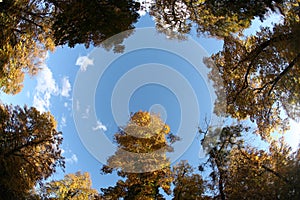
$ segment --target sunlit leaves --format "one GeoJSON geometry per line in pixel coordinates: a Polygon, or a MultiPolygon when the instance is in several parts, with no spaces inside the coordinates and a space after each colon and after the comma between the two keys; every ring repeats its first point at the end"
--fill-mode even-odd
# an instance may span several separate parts
{"type": "Polygon", "coordinates": [[[18,197],[14,195],[24,196],[32,189],[35,184],[49,177],[55,171],[57,166],[64,167],[64,162],[61,153],[60,145],[62,141],[62,137],[61,132],[56,131],[56,121],[50,113],[41,113],[34,108],[5,106],[1,105],[0,108],[0,160],[0,174],[1,196],[18,197]]]}
{"type": "Polygon", "coordinates": [[[298,199],[300,194],[299,193],[299,152],[292,153],[290,148],[285,144],[283,140],[279,142],[272,142],[268,151],[259,150],[252,147],[248,147],[243,149],[233,148],[230,154],[230,164],[228,169],[228,173],[225,185],[225,190],[226,196],[230,199],[240,199],[244,197],[248,199],[298,199]]]}
{"type": "Polygon", "coordinates": [[[173,169],[174,179],[173,183],[175,187],[174,186],[173,192],[174,200],[183,200],[198,199],[202,199],[202,198],[204,191],[204,182],[201,176],[198,174],[193,173],[193,168],[185,161],[181,161],[181,162],[174,166],[173,169]]]}
{"type": "Polygon", "coordinates": [[[67,199],[80,200],[94,200],[96,195],[98,194],[97,190],[91,188],[92,184],[90,177],[90,174],[87,172],[83,173],[79,172],[74,173],[76,174],[69,174],[65,175],[64,179],[56,181],[52,181],[44,185],[41,190],[43,198],[67,199]]]}
{"type": "Polygon", "coordinates": [[[223,1],[205,0],[201,1],[169,0],[160,0],[154,2],[150,13],[156,18],[156,25],[158,30],[165,33],[171,37],[177,37],[182,38],[191,31],[191,27],[195,25],[198,33],[206,33],[210,36],[215,36],[224,39],[224,47],[222,51],[212,57],[215,62],[217,70],[212,69],[210,77],[215,83],[217,90],[218,101],[215,106],[217,114],[224,115],[220,111],[223,105],[227,105],[227,114],[239,120],[249,119],[257,125],[260,134],[263,138],[268,139],[271,132],[276,131],[284,131],[288,129],[287,121],[284,115],[296,120],[300,115],[300,99],[297,91],[300,91],[299,85],[299,65],[300,59],[299,40],[299,1],[272,0],[268,1],[223,1]],[[278,15],[282,15],[282,19],[281,24],[276,24],[273,29],[266,27],[262,28],[257,34],[246,37],[242,37],[242,31],[250,26],[254,17],[259,17],[262,21],[272,12],[277,12],[278,15]],[[216,74],[220,74],[224,81],[216,80],[216,74]]]}
{"type": "Polygon", "coordinates": [[[0,39],[0,43],[1,47],[0,52],[0,89],[7,93],[16,94],[23,88],[22,81],[23,83],[25,73],[32,75],[36,74],[44,61],[47,50],[54,50],[54,44],[53,42],[50,28],[51,28],[52,17],[53,10],[49,7],[41,5],[45,1],[16,0],[18,1],[5,1],[0,4],[0,24],[1,28],[0,39]]]}
{"type": "MultiPolygon", "coordinates": [[[[240,120],[248,118],[257,125],[260,134],[263,138],[268,139],[271,132],[278,130],[284,131],[288,128],[286,119],[284,121],[284,114],[293,119],[299,118],[300,114],[299,108],[300,102],[298,91],[300,91],[299,82],[299,75],[300,51],[299,46],[294,42],[299,41],[299,21],[293,20],[286,16],[282,24],[276,24],[273,29],[267,28],[262,28],[257,34],[242,38],[235,36],[229,36],[225,38],[223,50],[212,56],[223,79],[224,88],[218,88],[216,85],[217,93],[225,91],[227,107],[227,113],[240,120]]],[[[218,104],[224,105],[224,99],[219,99],[218,104]]],[[[215,76],[210,76],[213,80],[215,76]]],[[[295,9],[298,6],[289,9],[295,9]]]]}
{"type": "MultiPolygon", "coordinates": [[[[133,23],[136,22],[139,16],[137,12],[139,4],[132,1],[125,1],[121,0],[112,2],[91,0],[93,1],[68,1],[46,0],[18,0],[14,1],[3,1],[0,5],[0,25],[1,29],[0,36],[0,90],[10,94],[15,94],[21,91],[25,74],[36,75],[44,63],[47,51],[53,51],[55,46],[67,44],[72,48],[77,44],[83,44],[87,47],[91,44],[98,45],[106,39],[121,32],[134,28],[133,23]]],[[[124,34],[120,35],[118,39],[104,43],[103,45],[107,50],[113,47],[115,52],[121,52],[124,48],[121,44],[124,38],[128,37],[131,32],[129,31],[124,34]]]]}
{"type": "Polygon", "coordinates": [[[253,19],[255,15],[257,17],[258,17],[262,20],[266,18],[266,16],[265,16],[270,10],[273,11],[280,9],[284,0],[255,0],[257,1],[246,0],[242,1],[238,0],[204,0],[205,4],[210,8],[211,8],[214,14],[218,16],[224,16],[236,14],[239,19],[253,19]]]}
{"type": "MultiPolygon", "coordinates": [[[[254,147],[256,144],[245,146],[243,140],[246,139],[242,135],[246,129],[241,126],[231,126],[223,128],[219,135],[219,139],[213,143],[215,147],[211,147],[207,157],[207,161],[203,164],[199,166],[199,170],[210,175],[205,180],[205,193],[210,194],[211,198],[224,199],[299,199],[299,158],[299,149],[293,153],[291,147],[286,144],[283,138],[276,141],[272,141],[268,144],[259,148],[254,147]],[[263,149],[268,146],[268,150],[263,149]]],[[[202,141],[202,145],[205,145],[205,139],[206,135],[202,141]]]]}
{"type": "Polygon", "coordinates": [[[170,186],[173,179],[169,161],[166,156],[166,152],[171,151],[171,149],[165,136],[170,133],[170,128],[156,115],[140,111],[133,114],[125,127],[121,127],[119,132],[115,134],[115,139],[119,147],[115,154],[108,159],[107,164],[108,166],[103,167],[102,171],[106,173],[110,173],[114,167],[120,176],[126,179],[118,181],[115,187],[110,187],[105,189],[101,189],[103,193],[103,197],[107,199],[115,199],[123,197],[125,199],[163,199],[163,196],[159,193],[159,188],[163,189],[167,194],[171,194],[170,186]]]}

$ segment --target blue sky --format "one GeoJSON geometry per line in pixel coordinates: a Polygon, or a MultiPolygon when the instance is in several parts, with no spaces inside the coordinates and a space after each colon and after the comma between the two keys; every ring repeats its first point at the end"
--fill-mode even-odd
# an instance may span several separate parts
{"type": "MultiPolygon", "coordinates": [[[[90,173],[92,178],[94,188],[106,187],[115,184],[117,176],[115,174],[102,176],[100,173],[102,163],[87,151],[81,140],[74,123],[73,114],[73,109],[77,106],[73,96],[75,80],[79,73],[83,73],[92,66],[83,66],[85,56],[92,52],[93,48],[87,49],[82,45],[77,45],[75,48],[59,47],[53,53],[49,53],[46,64],[37,77],[30,77],[26,76],[22,92],[14,96],[0,94],[1,100],[5,103],[16,105],[22,105],[35,106],[41,111],[45,111],[50,110],[58,122],[58,129],[63,132],[64,140],[62,147],[64,151],[63,155],[66,157],[66,173],[73,173],[77,171],[86,171],[90,173]]],[[[136,66],[149,63],[158,63],[170,66],[187,79],[195,93],[198,101],[201,114],[201,120],[212,111],[211,100],[203,79],[197,73],[187,61],[166,51],[150,49],[141,51],[135,51],[120,57],[109,66],[98,83],[96,88],[95,99],[95,109],[98,121],[90,128],[95,131],[102,131],[111,141],[114,133],[117,131],[117,124],[114,119],[111,108],[111,102],[112,92],[116,84],[121,77],[136,66]]],[[[134,91],[131,96],[128,107],[130,112],[135,112],[139,110],[160,110],[170,127],[172,132],[176,133],[180,127],[181,117],[180,103],[175,94],[167,87],[157,84],[146,84],[134,91]]],[[[209,55],[218,51],[222,48],[222,42],[211,38],[195,37],[195,31],[191,36],[207,51],[209,55]]],[[[187,160],[195,166],[201,163],[199,156],[199,141],[195,138],[191,146],[183,155],[180,159],[187,160]]],[[[149,15],[142,16],[135,27],[154,27],[154,23],[149,15]]],[[[287,135],[288,140],[295,148],[299,141],[299,138],[295,138],[290,134],[287,135]]],[[[292,132],[300,129],[300,125],[292,121],[292,132]]],[[[61,179],[64,173],[60,172],[50,177],[54,179],[61,179]]],[[[93,107],[85,107],[81,112],[88,114],[93,107]]],[[[257,21],[249,33],[250,33],[260,25],[257,21]]],[[[89,90],[89,83],[85,83],[86,90],[89,90]]]]}

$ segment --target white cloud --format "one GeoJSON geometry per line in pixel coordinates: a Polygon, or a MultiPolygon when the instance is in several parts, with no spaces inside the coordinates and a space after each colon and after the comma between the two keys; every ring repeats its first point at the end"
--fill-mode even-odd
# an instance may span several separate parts
{"type": "Polygon", "coordinates": [[[63,77],[62,81],[62,85],[61,94],[60,92],[61,96],[65,97],[69,97],[70,96],[69,92],[71,91],[71,85],[69,81],[68,77],[63,77]]]}
{"type": "Polygon", "coordinates": [[[65,159],[65,162],[71,164],[77,163],[78,162],[78,158],[77,158],[76,154],[72,154],[72,156],[68,158],[65,159]]]}
{"type": "Polygon", "coordinates": [[[29,99],[30,98],[30,94],[31,95],[29,90],[28,92],[27,90],[26,95],[29,99]]]}
{"type": "Polygon", "coordinates": [[[61,127],[65,127],[66,125],[66,117],[64,116],[62,116],[61,121],[61,127]]]}
{"type": "Polygon", "coordinates": [[[37,85],[35,89],[35,93],[33,99],[33,106],[37,108],[39,111],[44,112],[49,110],[50,104],[50,99],[52,95],[57,95],[59,90],[51,71],[47,66],[44,66],[37,76],[37,85]]]}
{"type": "MultiPolygon", "coordinates": [[[[71,85],[69,81],[69,78],[65,76],[65,77],[62,78],[62,83],[61,90],[58,86],[54,78],[51,70],[45,65],[43,67],[37,76],[37,83],[33,96],[33,106],[35,107],[41,112],[49,111],[51,104],[50,100],[53,95],[56,96],[60,95],[64,97],[70,97],[71,85]]],[[[30,92],[27,92],[27,97],[30,97],[30,92]]]]}
{"type": "Polygon", "coordinates": [[[64,102],[64,107],[68,107],[68,102],[64,102]]]}
{"type": "Polygon", "coordinates": [[[96,126],[92,128],[94,131],[100,130],[107,131],[107,127],[104,125],[99,121],[98,120],[96,126]]]}
{"type": "Polygon", "coordinates": [[[93,65],[93,60],[89,58],[86,56],[82,56],[78,57],[78,58],[76,62],[76,65],[80,66],[80,71],[84,71],[83,72],[87,70],[88,65],[93,65]]]}

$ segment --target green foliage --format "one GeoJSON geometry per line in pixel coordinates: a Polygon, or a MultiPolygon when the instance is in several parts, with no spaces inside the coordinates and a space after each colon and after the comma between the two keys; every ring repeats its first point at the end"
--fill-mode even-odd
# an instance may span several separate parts
{"type": "Polygon", "coordinates": [[[41,113],[34,108],[23,107],[25,108],[0,105],[0,196],[6,199],[22,199],[27,195],[28,195],[35,185],[48,177],[55,172],[57,166],[64,167],[64,159],[61,154],[60,144],[62,143],[62,137],[61,132],[56,131],[56,122],[53,116],[49,112],[45,113],[41,113]]]}

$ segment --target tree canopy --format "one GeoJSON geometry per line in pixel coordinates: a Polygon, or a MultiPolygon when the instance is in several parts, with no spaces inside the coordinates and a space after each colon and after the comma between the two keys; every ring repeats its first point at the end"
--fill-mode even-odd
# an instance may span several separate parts
{"type": "Polygon", "coordinates": [[[225,189],[224,191],[228,199],[241,199],[244,195],[248,199],[299,199],[299,182],[300,178],[299,174],[299,151],[292,153],[290,147],[286,145],[283,139],[278,142],[272,141],[268,151],[256,149],[252,147],[246,147],[241,149],[233,148],[230,153],[230,162],[226,176],[228,177],[225,181],[225,189]]]}
{"type": "MultiPolygon", "coordinates": [[[[0,199],[122,199],[126,200],[163,199],[168,196],[175,200],[190,199],[300,199],[300,150],[293,151],[283,138],[276,140],[271,135],[283,133],[289,128],[288,119],[299,120],[300,116],[300,23],[300,11],[299,0],[244,0],[155,0],[150,8],[150,15],[154,18],[157,30],[171,37],[182,39],[194,29],[200,33],[224,41],[223,49],[203,61],[211,68],[209,79],[213,81],[216,91],[215,114],[228,117],[233,124],[224,123],[223,127],[199,129],[201,145],[207,154],[198,167],[197,172],[188,162],[182,161],[172,165],[166,154],[173,151],[172,143],[179,139],[171,133],[170,127],[156,114],[141,111],[131,114],[129,121],[124,127],[120,127],[114,137],[117,149],[114,155],[110,156],[101,170],[103,174],[116,173],[120,178],[115,185],[97,190],[93,189],[89,173],[68,174],[61,180],[46,181],[60,167],[64,168],[65,163],[62,154],[62,133],[57,130],[57,123],[50,112],[41,113],[36,108],[4,105],[0,104],[0,199]],[[265,21],[269,14],[276,14],[281,17],[281,21],[260,29],[251,35],[245,35],[243,31],[250,27],[255,18],[265,21]],[[266,144],[258,148],[254,146],[246,136],[250,129],[255,131],[266,144]],[[251,128],[245,126],[242,120],[251,120],[251,128]],[[225,114],[218,109],[226,105],[225,114]],[[222,77],[222,83],[216,77],[222,77]]],[[[0,90],[6,93],[15,94],[21,91],[25,74],[34,76],[43,68],[48,51],[54,51],[57,46],[64,45],[72,48],[79,44],[84,44],[86,48],[101,45],[118,53],[123,51],[122,41],[132,33],[127,31],[119,40],[102,42],[110,37],[128,29],[133,30],[139,16],[140,4],[133,0],[116,0],[112,1],[98,0],[64,0],[5,0],[0,3],[0,90]]]]}
{"type": "Polygon", "coordinates": [[[15,107],[0,105],[0,187],[0,196],[5,199],[22,199],[31,192],[34,186],[47,178],[56,171],[56,167],[64,167],[64,159],[61,153],[60,146],[62,142],[62,134],[56,130],[56,122],[53,116],[49,113],[41,113],[34,108],[30,108],[26,107],[22,108],[18,106],[15,107]]]}
{"type": "Polygon", "coordinates": [[[84,200],[95,199],[98,193],[96,189],[92,189],[92,184],[91,180],[90,175],[88,172],[80,173],[82,172],[77,172],[74,174],[68,174],[64,176],[64,179],[56,181],[52,181],[47,183],[42,187],[41,192],[43,198],[47,199],[51,198],[52,199],[65,199],[80,200],[84,200]]]}
{"type": "Polygon", "coordinates": [[[198,199],[202,199],[202,198],[204,194],[205,186],[204,181],[201,176],[201,175],[194,173],[193,174],[194,170],[191,165],[190,165],[185,161],[180,161],[177,165],[173,166],[173,174],[174,178],[173,182],[174,186],[173,193],[173,200],[183,200],[198,199]]]}
{"type": "Polygon", "coordinates": [[[260,17],[262,21],[270,8],[272,11],[280,10],[283,5],[283,0],[254,1],[250,0],[241,1],[215,0],[156,0],[151,8],[150,14],[154,16],[156,22],[156,26],[158,30],[172,36],[179,36],[179,37],[190,32],[192,27],[196,27],[197,32],[200,34],[206,34],[209,36],[213,36],[223,38],[233,33],[237,33],[250,26],[254,17],[260,17]]]}
{"type": "MultiPolygon", "coordinates": [[[[227,113],[231,116],[238,119],[243,119],[250,118],[251,121],[256,123],[259,130],[259,134],[266,139],[275,130],[288,130],[287,121],[283,119],[285,114],[292,119],[299,119],[299,109],[300,101],[298,91],[300,91],[299,84],[299,79],[300,49],[298,44],[300,40],[299,33],[299,4],[288,4],[285,9],[286,14],[282,23],[275,24],[273,29],[266,27],[262,27],[260,31],[253,35],[248,36],[244,38],[232,35],[225,38],[223,50],[212,56],[212,58],[218,71],[214,73],[218,73],[222,76],[223,82],[223,88],[216,87],[218,96],[225,91],[226,95],[227,113]]],[[[219,98],[218,104],[224,104],[224,99],[219,98]]],[[[215,80],[212,72],[211,80],[215,80]]]]}
{"type": "MultiPolygon", "coordinates": [[[[209,176],[205,180],[205,192],[213,195],[208,195],[214,199],[295,199],[299,199],[299,148],[294,153],[290,146],[285,142],[283,138],[279,140],[273,140],[268,144],[267,148],[258,148],[253,145],[245,145],[244,140],[246,139],[241,135],[246,131],[243,127],[239,125],[223,128],[217,141],[208,152],[207,161],[199,166],[199,171],[210,172],[209,176]]],[[[206,141],[205,136],[201,143],[205,146],[206,141]]]]}
{"type": "Polygon", "coordinates": [[[3,92],[15,94],[19,93],[23,86],[22,83],[26,72],[30,75],[35,75],[42,66],[46,55],[46,51],[54,49],[54,43],[51,28],[54,12],[49,4],[41,4],[45,1],[16,0],[18,1],[5,1],[0,3],[0,25],[1,29],[0,36],[0,87],[3,92]]]}
{"type": "Polygon", "coordinates": [[[140,111],[132,115],[129,122],[124,128],[120,128],[119,132],[115,134],[115,139],[118,145],[118,149],[115,154],[108,159],[107,166],[103,167],[102,171],[109,174],[113,169],[117,170],[119,176],[123,177],[123,180],[119,180],[115,186],[101,189],[103,193],[104,198],[111,199],[117,199],[122,197],[125,199],[163,199],[163,197],[160,193],[159,188],[163,189],[167,194],[171,193],[170,187],[172,180],[172,176],[169,159],[166,156],[166,152],[171,150],[166,135],[170,133],[170,128],[156,115],[140,111]]]}
{"type": "MultiPolygon", "coordinates": [[[[47,51],[53,51],[55,46],[67,44],[69,47],[73,47],[77,44],[84,44],[87,48],[91,44],[98,45],[106,39],[118,33],[134,28],[133,23],[137,22],[138,16],[137,12],[140,4],[130,0],[109,1],[111,2],[94,0],[88,1],[81,1],[35,0],[23,0],[9,1],[0,2],[0,25],[1,29],[0,36],[0,89],[6,93],[15,94],[21,91],[25,74],[36,75],[43,66],[47,51]]],[[[122,39],[113,44],[106,44],[107,47],[114,46],[118,49],[123,49],[119,47],[123,40],[122,39]]],[[[124,35],[124,38],[129,36],[124,35]]]]}
{"type": "Polygon", "coordinates": [[[182,38],[195,27],[198,33],[218,37],[224,41],[223,50],[212,56],[213,66],[210,77],[215,83],[218,100],[215,106],[217,114],[224,115],[224,113],[219,113],[218,108],[225,104],[227,107],[225,115],[232,117],[239,120],[249,119],[257,125],[259,135],[265,139],[269,139],[271,133],[275,131],[285,132],[289,128],[287,118],[296,120],[299,119],[299,74],[300,50],[298,44],[300,40],[299,35],[299,7],[299,1],[292,0],[248,1],[225,1],[205,0],[201,1],[169,0],[160,0],[154,2],[150,13],[155,17],[157,29],[171,36],[182,38]],[[251,25],[253,19],[256,17],[263,21],[271,13],[276,13],[282,17],[282,21],[274,24],[272,28],[268,27],[263,27],[255,35],[244,36],[243,31],[251,25]],[[222,77],[222,84],[215,78],[220,76],[222,77]],[[225,100],[223,97],[225,93],[225,100]]]}
{"type": "Polygon", "coordinates": [[[137,12],[140,6],[139,4],[132,0],[101,1],[95,0],[86,1],[82,0],[78,1],[78,0],[65,1],[49,0],[54,6],[57,11],[52,28],[56,46],[57,45],[62,45],[66,44],[70,47],[73,47],[77,44],[85,44],[86,48],[91,44],[96,46],[101,44],[106,39],[114,35],[134,28],[133,23],[135,23],[139,16],[137,12]]]}

